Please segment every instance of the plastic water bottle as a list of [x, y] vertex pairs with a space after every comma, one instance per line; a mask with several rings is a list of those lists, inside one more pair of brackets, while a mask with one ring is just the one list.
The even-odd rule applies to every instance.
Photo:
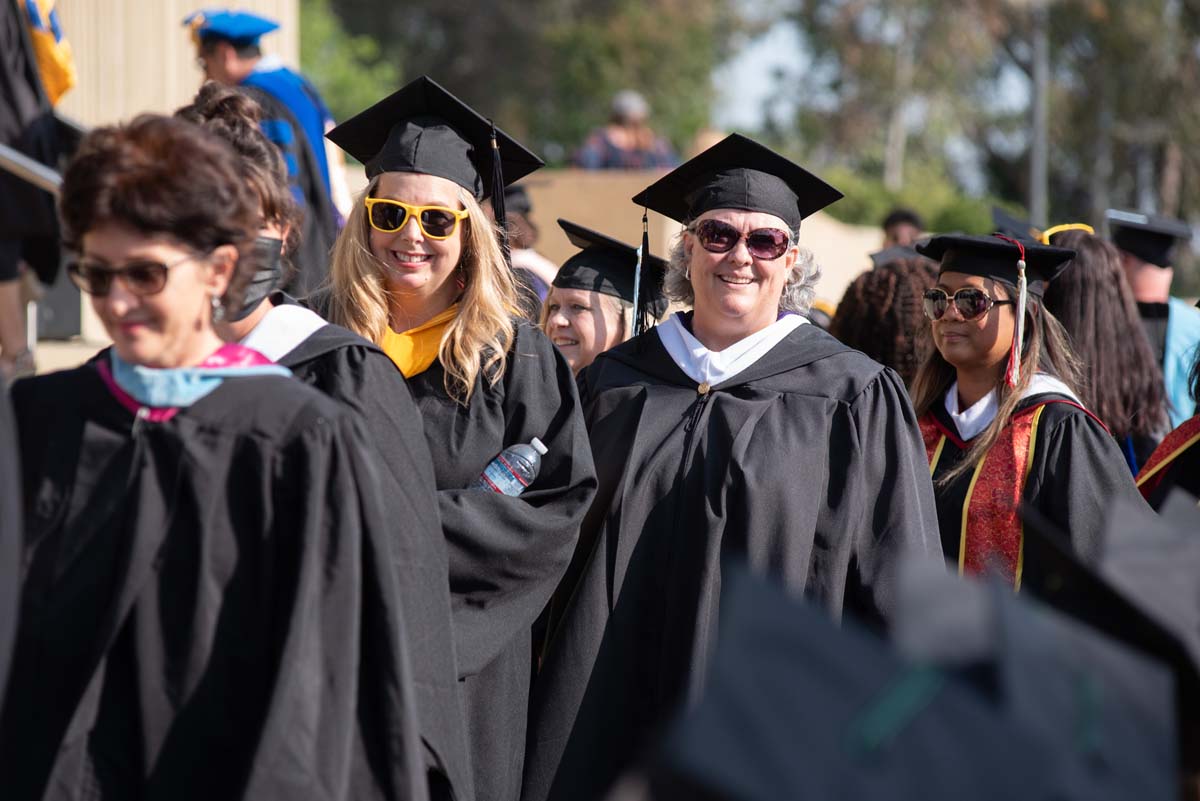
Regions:
[[547, 453], [547, 448], [536, 436], [529, 444], [517, 444], [506, 448], [491, 461], [470, 487], [476, 489], [484, 489], [514, 497], [519, 495], [535, 481], [541, 466], [541, 456]]

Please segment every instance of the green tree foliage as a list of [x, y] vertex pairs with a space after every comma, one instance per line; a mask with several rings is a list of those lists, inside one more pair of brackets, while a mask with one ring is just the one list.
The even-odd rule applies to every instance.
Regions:
[[343, 120], [373, 103], [399, 86], [400, 72], [396, 62], [385, 57], [378, 40], [370, 36], [348, 34], [331, 8], [330, 0], [301, 0], [300, 17], [300, 52], [301, 68], [321, 93], [336, 119]]
[[404, 76], [429, 75], [554, 162], [563, 162], [591, 128], [605, 123], [613, 93], [629, 87], [645, 94], [652, 108], [652, 124], [682, 149], [708, 121], [713, 95], [710, 72], [726, 55], [729, 42], [739, 28], [734, 0], [496, 0], [487, 4], [452, 0], [414, 0], [384, 5], [374, 0], [332, 0], [332, 5], [348, 31], [383, 43], [382, 56]]

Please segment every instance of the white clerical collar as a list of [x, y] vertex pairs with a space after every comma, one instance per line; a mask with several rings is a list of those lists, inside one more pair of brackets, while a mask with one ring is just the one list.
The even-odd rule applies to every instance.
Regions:
[[312, 311], [299, 305], [285, 304], [273, 307], [259, 323], [240, 343], [261, 353], [276, 363], [328, 322]]
[[280, 57], [274, 54], [262, 56], [254, 66], [253, 72], [258, 73], [271, 72], [284, 68], [284, 63]]
[[790, 333], [810, 321], [800, 315], [789, 313], [762, 330], [750, 335], [720, 351], [710, 351], [694, 337], [682, 321], [682, 313], [677, 313], [655, 328], [664, 347], [673, 360], [687, 376], [698, 384], [706, 383], [712, 386], [728, 381], [754, 364]]
[[[983, 432], [994, 419], [998, 411], [998, 395], [995, 388], [967, 409], [959, 411], [957, 380], [948, 389], [944, 399], [944, 406], [961, 438], [965, 441], [970, 441]], [[1064, 395], [1079, 403], [1079, 399], [1061, 380], [1044, 373], [1036, 373], [1021, 396], [1022, 400], [1039, 394], [1052, 393]]]

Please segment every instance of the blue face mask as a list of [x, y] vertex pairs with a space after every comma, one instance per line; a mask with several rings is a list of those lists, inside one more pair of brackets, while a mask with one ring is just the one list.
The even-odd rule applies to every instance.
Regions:
[[124, 362], [114, 350], [109, 350], [113, 379], [122, 389], [142, 405], [157, 408], [175, 408], [188, 407], [217, 389], [226, 378], [269, 375], [290, 376], [292, 371], [277, 364], [245, 367], [192, 367], [165, 369], [149, 368]]

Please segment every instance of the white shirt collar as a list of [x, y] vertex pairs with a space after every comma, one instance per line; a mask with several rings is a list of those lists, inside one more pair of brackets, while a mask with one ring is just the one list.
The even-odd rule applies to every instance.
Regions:
[[694, 381], [712, 386], [728, 381], [754, 364], [790, 333], [810, 321], [798, 314], [787, 314], [767, 327], [717, 352], [711, 351], [698, 341], [682, 322], [682, 313], [675, 313], [655, 329], [669, 355], [685, 374]]
[[[994, 419], [998, 411], [998, 395], [995, 388], [967, 409], [960, 411], [957, 387], [957, 380], [948, 389], [944, 399], [944, 406], [960, 436], [965, 441], [970, 441], [983, 432]], [[1036, 373], [1021, 396], [1022, 400], [1042, 393], [1055, 393], [1065, 395], [1080, 404], [1079, 398], [1060, 380], [1046, 373]]]
[[287, 304], [273, 307], [252, 331], [239, 343], [257, 351], [273, 361], [277, 362], [319, 329], [328, 323], [313, 311], [297, 305]]

